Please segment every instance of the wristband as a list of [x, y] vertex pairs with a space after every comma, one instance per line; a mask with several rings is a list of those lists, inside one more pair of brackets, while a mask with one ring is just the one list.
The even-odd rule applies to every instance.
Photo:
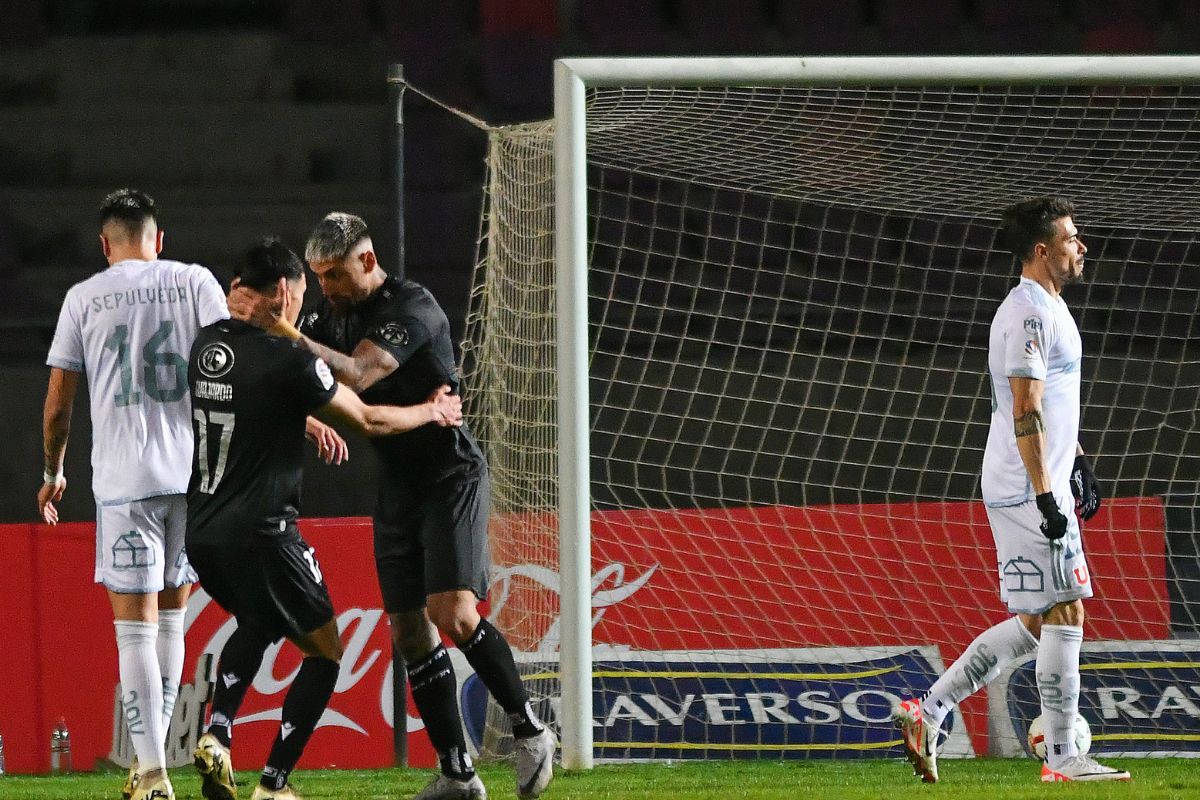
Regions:
[[52, 473], [48, 470], [44, 470], [43, 475], [43, 483], [49, 485], [55, 485], [63, 477], [63, 473], [61, 470], [56, 473]]

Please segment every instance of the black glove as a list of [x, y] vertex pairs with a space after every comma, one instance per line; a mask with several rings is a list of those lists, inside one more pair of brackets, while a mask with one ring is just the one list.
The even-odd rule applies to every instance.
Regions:
[[1046, 492], [1036, 496], [1036, 504], [1043, 518], [1040, 528], [1044, 536], [1051, 541], [1059, 540], [1066, 534], [1068, 527], [1068, 521], [1066, 516], [1062, 514], [1052, 493]]
[[1086, 521], [1091, 519], [1098, 511], [1103, 499], [1099, 486], [1092, 469], [1085, 455], [1081, 454], [1075, 457], [1074, 463], [1071, 475], [1071, 485], [1072, 493], [1076, 501], [1076, 507], [1082, 519]]

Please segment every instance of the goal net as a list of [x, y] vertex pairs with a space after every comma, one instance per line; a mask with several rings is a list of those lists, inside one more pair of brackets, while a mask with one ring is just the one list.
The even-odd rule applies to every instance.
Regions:
[[[994, 82], [967, 86], [647, 86], [630, 83], [587, 90], [587, 366], [590, 473], [593, 753], [600, 759], [902, 756], [898, 733], [888, 722], [891, 702], [920, 694], [981, 630], [1008, 616], [997, 597], [998, 570], [1013, 592], [1047, 579], [1017, 563], [997, 565], [978, 484], [992, 400], [986, 365], [989, 322], [1020, 270], [995, 238], [999, 211], [1014, 200], [1047, 193], [1070, 197], [1088, 250], [1084, 282], [1063, 292], [1084, 340], [1082, 439], [1106, 495], [1102, 512], [1082, 527], [1097, 597], [1089, 601], [1081, 703], [1099, 753], [1199, 752], [1200, 580], [1195, 519], [1200, 461], [1200, 242], [1200, 86]], [[465, 347], [472, 418], [493, 467], [493, 616], [513, 643], [544, 716], [557, 719], [560, 606], [554, 123], [544, 122], [492, 130], [485, 208]], [[949, 755], [1017, 754], [1038, 708], [1032, 661], [1017, 664], [949, 720]], [[503, 732], [503, 717], [492, 713], [489, 730]]]

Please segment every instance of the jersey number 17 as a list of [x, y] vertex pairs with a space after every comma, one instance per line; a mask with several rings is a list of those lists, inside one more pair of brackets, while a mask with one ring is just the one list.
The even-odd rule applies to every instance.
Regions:
[[[194, 409], [193, 416], [196, 422], [197, 446], [197, 462], [201, 480], [197, 490], [206, 494], [213, 494], [223, 477], [227, 463], [230, 444], [235, 425], [235, 417], [233, 413], [216, 411], [208, 412], [202, 409]], [[210, 464], [209, 436], [210, 426], [220, 430], [214, 432], [214, 436], [218, 441], [217, 456], [215, 465]]]

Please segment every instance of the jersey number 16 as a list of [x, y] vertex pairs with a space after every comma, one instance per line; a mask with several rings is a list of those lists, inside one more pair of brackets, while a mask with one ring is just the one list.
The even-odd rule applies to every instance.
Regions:
[[[163, 403], [175, 402], [183, 397], [187, 389], [187, 361], [179, 354], [169, 350], [159, 352], [159, 348], [168, 340], [174, 330], [174, 321], [164, 319], [141, 349], [143, 381], [146, 395], [152, 400]], [[141, 393], [133, 389], [133, 371], [130, 354], [129, 327], [119, 323], [104, 343], [105, 349], [116, 351], [121, 385], [121, 391], [113, 396], [115, 403], [119, 408], [140, 402]], [[174, 386], [164, 388], [159, 381], [159, 367], [173, 370]]]

